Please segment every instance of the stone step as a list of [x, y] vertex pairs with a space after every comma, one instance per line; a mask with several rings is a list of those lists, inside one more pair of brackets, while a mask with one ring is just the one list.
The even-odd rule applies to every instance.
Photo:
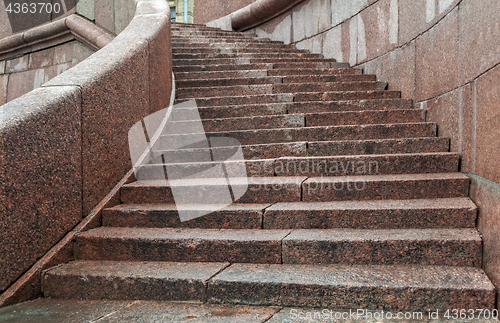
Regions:
[[[234, 162], [230, 161], [236, 151], [237, 147], [225, 150], [218, 149], [217, 156], [218, 160], [225, 160], [225, 167], [252, 177], [273, 176], [306, 176], [310, 177], [376, 175], [414, 174], [437, 173], [449, 173], [458, 171], [459, 155], [455, 153], [392, 154], [388, 155], [369, 155], [325, 157], [282, 157], [275, 159], [257, 159]], [[166, 162], [166, 165], [158, 158], [153, 160], [150, 164], [144, 165], [135, 170], [136, 178], [142, 180], [152, 180], [190, 178], [209, 178], [214, 177], [213, 168], [218, 165], [212, 161], [211, 152], [207, 149], [204, 156], [186, 161], [193, 154], [188, 153], [183, 162], [179, 163]]]
[[310, 68], [312, 69], [316, 69], [318, 74], [320, 74], [322, 70], [327, 69], [348, 69], [350, 64], [346, 63], [337, 62], [333, 60], [321, 62], [310, 62], [306, 61], [298, 62], [283, 62], [273, 63], [273, 70], [291, 69], [298, 68], [302, 69], [306, 69]]
[[449, 198], [460, 197], [467, 197], [468, 195], [470, 181], [468, 177], [461, 173], [432, 173], [430, 174], [411, 174], [389, 175], [361, 175], [341, 177], [310, 177], [302, 183], [302, 201], [307, 202], [321, 202], [355, 200], [415, 199]]
[[[249, 204], [232, 204], [203, 216], [187, 221], [181, 222], [175, 204], [121, 204], [104, 210], [102, 220], [103, 226], [112, 227], [138, 227], [161, 228], [189, 228], [212, 229], [261, 229], [262, 227], [264, 210], [272, 204]], [[192, 209], [200, 214], [207, 209], [207, 205], [192, 205]]]
[[[317, 177], [307, 178], [302, 176], [292, 177], [263, 177], [231, 178], [231, 189], [236, 192], [245, 192], [241, 197], [232, 202], [247, 203], [265, 203], [288, 202], [318, 202], [360, 200], [406, 199], [420, 199], [468, 197], [469, 178], [461, 173], [432, 174], [370, 175], [361, 176]], [[121, 201], [127, 204], [150, 203], [167, 203], [188, 204], [193, 202], [189, 198], [193, 196], [198, 196], [204, 200], [216, 204], [224, 198], [220, 192], [226, 192], [228, 187], [227, 180], [223, 178], [200, 178], [196, 179], [170, 180], [157, 180], [134, 182], [124, 185], [121, 189]], [[175, 188], [177, 192], [183, 192], [185, 200], [174, 201], [171, 185]]]
[[438, 309], [442, 310], [458, 308], [464, 309], [473, 308], [494, 308], [495, 294], [494, 287], [486, 275], [480, 268], [468, 267], [433, 266], [390, 266], [360, 265], [356, 266], [346, 265], [297, 265], [249, 264], [233, 264], [211, 279], [208, 285], [209, 302], [216, 303], [286, 306], [301, 306], [314, 308], [341, 309], [356, 309], [367, 308], [372, 309], [425, 311]]
[[258, 70], [237, 70], [215, 71], [186, 72], [174, 72], [176, 81], [190, 80], [195, 81], [202, 79], [203, 80], [215, 79], [238, 78], [267, 78], [267, 70], [263, 69]]
[[304, 53], [304, 51], [292, 48], [268, 47], [254, 48], [256, 47], [236, 47], [232, 46], [230, 47], [226, 46], [210, 47], [180, 47], [172, 48], [172, 53], [175, 54], [240, 54], [251, 54], [255, 53], [259, 54], [270, 53]]
[[313, 83], [301, 83], [279, 84], [274, 85], [274, 93], [294, 93], [315, 92], [322, 91], [326, 92], [333, 91], [365, 91], [384, 90], [386, 86], [386, 83], [380, 82], [335, 82]]
[[198, 43], [184, 42], [172, 42], [172, 49], [185, 48], [196, 48], [200, 53], [202, 49], [206, 48], [210, 49], [212, 48], [224, 50], [229, 48], [236, 49], [250, 48], [257, 49], [275, 49], [290, 48], [290, 47], [281, 43], [265, 41], [266, 42], [252, 42], [241, 40], [232, 42], [222, 41]]
[[[225, 97], [196, 99], [198, 113], [202, 119], [213, 119], [256, 116], [273, 115], [290, 113], [291, 114], [304, 113], [309, 114], [313, 112], [317, 113], [367, 111], [374, 110], [378, 111], [399, 109], [406, 110], [412, 109], [412, 101], [403, 99], [371, 100], [358, 101], [306, 102], [293, 102], [293, 94], [276, 94], [270, 95], [243, 97]], [[175, 109], [172, 117], [172, 121], [191, 120], [193, 110], [185, 109]], [[255, 104], [247, 104], [251, 100]], [[179, 99], [176, 103], [180, 103]]]
[[199, 44], [229, 44], [231, 45], [235, 43], [256, 44], [263, 44], [284, 45], [284, 43], [279, 41], [273, 41], [269, 39], [254, 38], [242, 37], [221, 36], [215, 37], [208, 37], [180, 36], [171, 36], [172, 45], [175, 46], [179, 44], [186, 44], [184, 43], [192, 44], [196, 46]]
[[207, 298], [207, 283], [214, 276], [229, 265], [229, 263], [185, 263], [163, 262], [141, 262], [137, 261], [129, 262], [99, 261], [73, 261], [67, 264], [44, 271], [42, 279], [44, 298], [89, 299], [132, 300], [140, 299], [144, 300], [205, 302]]
[[283, 84], [304, 83], [310, 83], [333, 82], [374, 82], [377, 80], [376, 75], [370, 74], [344, 74], [346, 73], [338, 75], [304, 75], [286, 76], [282, 76]]
[[[343, 67], [339, 68], [325, 68], [321, 69], [311, 68], [280, 68], [282, 69], [275, 68], [267, 72], [269, 76], [309, 76], [314, 75], [312, 76], [334, 75], [353, 74], [358, 75], [362, 74], [362, 70], [358, 68], [349, 68], [348, 64]], [[336, 64], [341, 64], [340, 62]]]
[[375, 90], [373, 91], [341, 91], [319, 92], [314, 92], [304, 93], [306, 92], [297, 93], [294, 98], [294, 102], [319, 101], [331, 101], [354, 100], [383, 99], [396, 99], [401, 98], [401, 91], [385, 91]]
[[213, 41], [228, 40], [256, 41], [262, 41], [263, 39], [252, 36], [241, 34], [232, 34], [208, 33], [202, 34], [190, 32], [188, 33], [172, 32], [171, 37], [172, 42], [187, 41], [192, 41], [196, 42], [202, 40], [208, 39]]
[[[332, 156], [370, 155], [379, 154], [405, 154], [428, 153], [449, 152], [449, 138], [426, 137], [422, 138], [388, 139], [372, 140], [336, 141], [314, 142], [297, 142], [265, 144], [243, 145], [241, 147], [244, 158], [248, 161], [258, 159], [275, 159], [281, 157], [309, 157]], [[154, 150], [155, 157], [162, 155], [166, 163], [183, 163], [190, 162], [194, 160], [203, 160], [211, 153], [205, 148], [193, 148], [189, 149], [165, 150]], [[214, 147], [211, 151], [219, 156], [230, 153], [234, 154], [234, 148], [230, 147], [224, 148], [220, 148]]]
[[[103, 210], [102, 226], [117, 227], [181, 228], [222, 229], [329, 229], [341, 228], [362, 229], [430, 229], [475, 228], [477, 217], [477, 207], [468, 197], [463, 198], [456, 198], [401, 200], [345, 201], [327, 202], [291, 202], [271, 204], [232, 204], [221, 209], [192, 220], [181, 222], [175, 204], [122, 204]], [[192, 209], [200, 213], [207, 209], [207, 205], [192, 205]]]
[[[294, 98], [293, 94], [284, 93], [282, 94], [254, 95], [244, 96], [227, 96], [215, 97], [197, 98], [196, 103], [198, 107], [230, 106], [237, 105], [257, 105], [264, 104], [277, 103], [292, 102]], [[185, 100], [177, 100], [173, 103], [177, 103]], [[270, 107], [271, 110], [274, 111], [276, 107]], [[213, 118], [220, 118], [224, 116], [217, 116]]]
[[425, 110], [407, 109], [395, 109], [393, 110], [350, 111], [334, 112], [310, 113], [305, 114], [306, 126], [316, 126], [339, 125], [373, 124], [396, 123], [402, 123], [425, 122]]
[[290, 234], [290, 230], [262, 230], [244, 229], [240, 230], [214, 229], [157, 228], [129, 228], [101, 227], [79, 234], [76, 240], [78, 250], [76, 259], [85, 260], [138, 261], [162, 261], [166, 260], [176, 262], [220, 262], [243, 263], [281, 263], [282, 255], [282, 240]]
[[318, 58], [298, 57], [262, 57], [258, 58], [237, 56], [232, 58], [213, 58], [191, 59], [173, 59], [173, 66], [198, 65], [209, 65], [232, 64], [244, 64], [267, 63], [284, 63], [286, 62], [291, 63], [304, 62], [308, 63], [315, 62], [324, 62], [328, 63], [334, 61], [331, 59]]
[[207, 71], [215, 71], [238, 70], [253, 70], [262, 69], [267, 70], [272, 68], [272, 64], [260, 63], [256, 64], [231, 64], [209, 65], [202, 65], [180, 66], [174, 66], [173, 69], [174, 73], [179, 72], [189, 72], [194, 71], [192, 72]]
[[[304, 114], [285, 114], [283, 115], [272, 115], [262, 116], [242, 117], [232, 118], [210, 119], [206, 119], [202, 120], [203, 127], [205, 132], [232, 131], [254, 129], [272, 129], [281, 128], [304, 127], [306, 123]], [[196, 129], [197, 121], [174, 121], [166, 124], [166, 130], [170, 134], [186, 133], [191, 129]]]
[[[379, 124], [410, 123], [416, 123], [425, 121], [425, 111], [412, 109], [400, 110], [361, 111], [309, 113], [310, 114], [287, 114], [265, 115], [242, 117], [235, 117], [212, 119], [202, 118], [203, 127], [205, 132], [227, 131], [257, 129], [272, 129], [279, 128], [329, 126]], [[176, 109], [174, 113], [176, 119], [185, 119], [181, 121], [170, 121], [166, 125], [169, 134], [180, 133], [186, 133], [191, 129], [195, 129], [199, 120], [192, 121], [189, 119], [193, 117], [193, 109]], [[182, 112], [185, 112], [183, 117]]]
[[[309, 141], [328, 141], [332, 139], [341, 140], [393, 139], [396, 138], [431, 137], [436, 135], [436, 125], [433, 123], [404, 123], [400, 124], [351, 125], [341, 126], [326, 126], [298, 128], [263, 129], [232, 131], [210, 132], [205, 133], [207, 137], [229, 137], [240, 141], [241, 144], [245, 145], [269, 143], [277, 143]], [[160, 150], [170, 149], [168, 147], [181, 147], [197, 134], [175, 134], [161, 136], [155, 145], [155, 149]], [[200, 146], [194, 145], [189, 148], [204, 148], [205, 146]]]
[[229, 86], [244, 85], [267, 84], [271, 84], [282, 83], [282, 78], [278, 77], [271, 77], [265, 76], [263, 77], [244, 77], [220, 78], [198, 79], [176, 80], [176, 87], [177, 91], [188, 88], [209, 87]]
[[[263, 229], [329, 229], [340, 228], [363, 229], [416, 229], [475, 228], [477, 219], [477, 206], [467, 197], [461, 198], [447, 198], [404, 200], [341, 201], [329, 202], [297, 202], [277, 203], [265, 209], [263, 217]], [[138, 210], [136, 215], [140, 220], [143, 216]]]
[[257, 230], [158, 228], [131, 228], [101, 227], [80, 234], [76, 239], [77, 259], [85, 260], [134, 261], [161, 261], [165, 259], [175, 262], [211, 262], [256, 263], [315, 264], [386, 265], [435, 265], [481, 267], [482, 241], [476, 229], [403, 229], [381, 230], [340, 229], [318, 230]]
[[251, 38], [255, 38], [255, 36], [237, 32], [218, 30], [193, 30], [175, 29], [171, 29], [171, 37], [184, 37], [188, 36], [197, 37], [214, 37], [225, 36], [232, 37]]
[[[128, 204], [151, 203], [168, 203], [187, 204], [192, 203], [191, 196], [197, 196], [205, 201], [211, 201], [211, 203], [216, 204], [224, 198], [220, 193], [227, 191], [228, 186], [226, 178], [200, 178], [202, 179], [166, 180], [135, 182], [124, 185], [120, 190], [122, 202]], [[248, 203], [268, 203], [301, 201], [301, 184], [307, 177], [255, 177], [253, 178], [231, 178], [231, 187], [234, 192], [246, 192], [240, 198], [231, 202]], [[187, 201], [174, 201], [171, 186], [174, 186], [177, 191], [186, 193], [183, 196]]]
[[173, 54], [173, 59], [195, 59], [218, 58], [323, 58], [322, 54], [314, 54], [295, 52], [292, 53], [288, 52], [284, 53], [277, 51], [273, 52], [265, 52], [243, 53], [220, 54], [210, 53], [197, 53]]
[[181, 88], [176, 90], [176, 100], [196, 98], [216, 97], [238, 95], [245, 95], [252, 96], [264, 94], [273, 94], [273, 84], [258, 84], [254, 85], [246, 85], [226, 86], [208, 87], [186, 88]]
[[317, 101], [295, 102], [289, 105], [287, 109], [289, 113], [311, 113], [345, 111], [354, 111], [377, 110], [409, 109], [413, 109], [413, 100], [405, 99], [395, 98], [397, 99], [377, 99], [355, 100], [325, 101]]
[[327, 156], [321, 157], [281, 157], [273, 161], [274, 174], [278, 176], [306, 176], [310, 177], [329, 176], [377, 175], [402, 174], [445, 173], [458, 172], [459, 160], [460, 156], [456, 153], [443, 152], [437, 153], [398, 154], [378, 155]]
[[329, 141], [307, 142], [307, 154], [310, 156], [332, 156], [374, 154], [422, 153], [441, 152], [449, 152], [450, 142], [449, 138], [424, 137], [422, 138], [410, 138], [388, 139], [364, 140]]
[[476, 228], [471, 229], [330, 229], [316, 230], [306, 229], [294, 230], [282, 240], [282, 258], [284, 264], [335, 264], [358, 265], [420, 265], [481, 267], [482, 251], [482, 240]]
[[[290, 143], [258, 144], [256, 145], [242, 145], [241, 147], [245, 160], [266, 159], [276, 158], [286, 156], [307, 157], [307, 142], [292, 142]], [[155, 157], [162, 155], [166, 163], [184, 163], [196, 160], [204, 160], [211, 153], [205, 148], [194, 148], [190, 149], [166, 150], [154, 150]], [[222, 156], [230, 153], [234, 154], [234, 148], [230, 147], [224, 148], [211, 148], [213, 153], [217, 154], [217, 156]]]

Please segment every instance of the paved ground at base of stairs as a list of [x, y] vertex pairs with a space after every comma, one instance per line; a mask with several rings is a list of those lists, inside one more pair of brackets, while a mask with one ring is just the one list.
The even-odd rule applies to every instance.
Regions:
[[[423, 319], [415, 320], [416, 319], [405, 320], [387, 319], [387, 312], [375, 311], [369, 311], [357, 317], [353, 314], [347, 319], [335, 319], [335, 315], [347, 317], [348, 310], [314, 309], [246, 306], [240, 306], [167, 302], [139, 301], [83, 301], [71, 300], [39, 299], [0, 309], [0, 322], [6, 323], [21, 322], [51, 323], [68, 322], [74, 323], [87, 322], [145, 322], [182, 322], [199, 323], [212, 322], [223, 323], [227, 322], [248, 323], [254, 323], [267, 322], [271, 323], [308, 322], [337, 322], [341, 323], [368, 322], [372, 323], [379, 322], [467, 322], [498, 323], [498, 320], [447, 320], [442, 317], [438, 320], [428, 319], [428, 313], [424, 313]], [[316, 320], [307, 317], [313, 317], [316, 313]], [[318, 319], [320, 313], [322, 318]], [[381, 315], [386, 315], [382, 319]]]

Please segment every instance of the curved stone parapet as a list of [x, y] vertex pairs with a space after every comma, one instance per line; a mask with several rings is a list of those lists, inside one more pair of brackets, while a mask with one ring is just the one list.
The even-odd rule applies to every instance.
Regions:
[[305, 0], [257, 0], [251, 4], [231, 14], [231, 21], [232, 29], [239, 31], [244, 31], [268, 21], [292, 8]]
[[[129, 128], [147, 115], [169, 106], [172, 86], [172, 61], [170, 31], [170, 10], [167, 2], [162, 0], [139, 0], [134, 17], [126, 29], [107, 45], [74, 67], [50, 80], [42, 86], [0, 107], [0, 151], [2, 163], [0, 178], [2, 184], [0, 214], [2, 244], [0, 267], [0, 306], [37, 297], [40, 293], [40, 272], [48, 266], [67, 261], [71, 254], [71, 230], [89, 213], [98, 216], [103, 206], [120, 202], [110, 193], [131, 170], [127, 136]], [[69, 16], [61, 30], [79, 31], [78, 20]], [[89, 33], [86, 37], [99, 43], [102, 35]]]

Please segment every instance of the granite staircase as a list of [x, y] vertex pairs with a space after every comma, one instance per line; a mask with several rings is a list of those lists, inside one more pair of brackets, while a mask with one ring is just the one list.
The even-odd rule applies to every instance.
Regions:
[[[74, 261], [45, 271], [43, 277], [44, 297], [79, 299], [136, 299], [323, 308], [360, 308], [394, 310], [414, 310], [494, 308], [495, 290], [482, 269], [482, 239], [476, 228], [477, 208], [468, 197], [469, 179], [458, 171], [460, 155], [449, 151], [449, 139], [437, 136], [436, 124], [426, 121], [425, 111], [414, 109], [411, 100], [402, 99], [400, 92], [387, 90], [387, 85], [355, 68], [278, 42], [202, 26], [172, 24], [173, 59], [178, 103], [195, 98], [207, 137], [231, 137], [240, 141], [248, 173], [248, 190], [238, 201], [220, 210], [190, 221], [180, 222], [168, 182], [136, 181], [121, 187], [121, 205], [104, 210], [101, 227], [79, 234], [76, 243]], [[164, 147], [165, 162], [177, 163], [182, 169], [204, 170], [211, 163], [195, 163]], [[190, 125], [189, 114], [178, 113], [172, 124], [180, 129]], [[200, 178], [194, 183], [211, 191], [224, 184]], [[187, 153], [194, 161], [204, 148], [191, 147]], [[193, 209], [204, 209], [193, 200]], [[232, 186], [244, 185], [236, 179]]]

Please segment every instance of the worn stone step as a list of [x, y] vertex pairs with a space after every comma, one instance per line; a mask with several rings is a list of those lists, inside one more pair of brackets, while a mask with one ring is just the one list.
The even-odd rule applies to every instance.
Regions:
[[233, 78], [267, 78], [267, 70], [262, 69], [260, 70], [237, 70], [215, 71], [186, 72], [174, 72], [176, 81], [190, 80], [195, 81], [200, 80], [220, 79]]
[[337, 156], [309, 157], [282, 157], [274, 160], [274, 173], [278, 176], [306, 176], [310, 177], [329, 176], [374, 175], [440, 173], [458, 172], [460, 155], [456, 153], [441, 152], [436, 153], [398, 154]]
[[208, 288], [209, 302], [218, 303], [287, 306], [301, 306], [314, 308], [341, 309], [365, 308], [370, 309], [426, 311], [430, 309], [444, 310], [448, 308], [493, 308], [495, 300], [495, 289], [484, 272], [480, 268], [468, 267], [428, 266], [324, 265], [297, 265], [249, 264], [233, 264], [209, 281]]
[[[204, 107], [225, 106], [223, 107], [238, 105], [257, 105], [264, 104], [277, 103], [292, 102], [294, 98], [294, 94], [285, 93], [281, 94], [256, 95], [240, 96], [227, 96], [215, 97], [197, 98], [196, 103], [198, 107]], [[216, 116], [213, 118], [221, 118], [225, 116]], [[270, 108], [271, 110], [275, 110], [275, 106]], [[176, 103], [182, 100], [176, 100], [175, 103]]]
[[[229, 100], [225, 98], [220, 100], [200, 99], [196, 100], [197, 104], [205, 104], [223, 102], [228, 102], [228, 106], [201, 106], [194, 111], [193, 109], [174, 109], [172, 115], [172, 121], [180, 121], [193, 120], [193, 111], [199, 114], [201, 119], [239, 118], [255, 116], [255, 117], [271, 115], [286, 115], [287, 113], [288, 102], [293, 99], [293, 95], [288, 94], [280, 95], [266, 95], [261, 98], [258, 98], [254, 101], [262, 101], [259, 103], [238, 105], [242, 100], [238, 98], [236, 104], [231, 104]], [[270, 103], [266, 103], [265, 101], [270, 101]]]
[[232, 40], [234, 39], [246, 41], [250, 41], [257, 40], [257, 41], [262, 40], [253, 36], [242, 34], [234, 34], [228, 33], [226, 34], [214, 32], [201, 34], [196, 32], [190, 32], [186, 33], [182, 32], [171, 32], [171, 40], [176, 42], [181, 41], [192, 41], [197, 42], [195, 41], [207, 39], [214, 41], [225, 40]]
[[364, 140], [329, 141], [308, 142], [307, 152], [309, 156], [327, 156], [375, 154], [422, 153], [443, 152], [448, 152], [450, 145], [450, 139], [441, 137], [425, 137], [421, 138], [408, 138], [386, 139]]
[[[312, 75], [316, 76], [327, 75], [334, 75], [353, 74], [357, 75], [362, 74], [362, 70], [357, 68], [349, 68], [348, 64], [340, 68], [325, 68], [321, 69], [311, 68], [283, 68], [279, 69], [275, 67], [273, 70], [268, 71], [268, 76], [299, 76]], [[340, 62], [336, 64], [341, 64]]]
[[79, 234], [76, 240], [77, 246], [77, 259], [85, 260], [139, 261], [203, 262], [259, 263], [281, 263], [282, 251], [282, 240], [290, 234], [290, 230], [216, 229], [156, 228], [131, 228], [101, 227]]
[[[310, 62], [305, 60], [298, 62], [283, 62], [273, 63], [273, 69], [277, 70], [288, 69], [297, 69], [295, 68], [304, 69], [316, 69], [318, 74], [325, 69], [345, 69], [349, 68], [349, 64], [347, 63], [336, 62], [335, 60], [331, 59], [330, 60], [324, 61], [314, 62]], [[272, 76], [278, 76], [277, 74]]]
[[251, 96], [265, 94], [273, 94], [273, 84], [258, 84], [254, 85], [247, 85], [225, 86], [208, 87], [186, 88], [181, 88], [176, 90], [176, 100], [196, 98], [216, 97], [238, 95], [247, 95]]
[[[102, 220], [103, 226], [112, 227], [138, 227], [161, 228], [189, 228], [212, 229], [261, 229], [264, 210], [272, 204], [249, 204], [233, 204], [229, 205], [205, 215], [188, 221], [181, 222], [175, 204], [122, 204], [109, 208], [103, 210], [103, 216]], [[191, 205], [192, 209], [202, 214], [207, 209], [207, 205]]]
[[309, 113], [305, 114], [306, 122], [306, 126], [317, 126], [340, 125], [372, 124], [395, 123], [404, 123], [425, 122], [425, 110], [407, 109], [395, 109], [393, 110], [378, 110], [356, 111], [329, 112], [315, 113]]
[[186, 36], [184, 37], [180, 36], [171, 37], [172, 45], [175, 46], [179, 44], [189, 43], [194, 45], [203, 44], [227, 44], [231, 45], [235, 43], [263, 44], [284, 45], [284, 43], [279, 41], [273, 41], [269, 39], [265, 39], [253, 37], [254, 38], [242, 37], [227, 36], [209, 37], [202, 37]]
[[269, 77], [265, 76], [263, 77], [244, 77], [220, 78], [198, 79], [180, 80], [176, 80], [176, 88], [178, 92], [180, 89], [191, 88], [205, 87], [226, 86], [246, 85], [265, 84], [274, 84], [282, 82], [282, 78], [278, 77]]
[[341, 228], [364, 229], [388, 229], [475, 228], [477, 217], [477, 207], [468, 197], [450, 198], [395, 200], [349, 201], [319, 202], [296, 202], [278, 203], [266, 208], [263, 218], [263, 229], [328, 229]]
[[338, 75], [304, 75], [286, 76], [282, 76], [283, 84], [304, 83], [309, 83], [332, 82], [374, 82], [377, 80], [376, 75], [370, 74], [342, 74]]
[[350, 200], [373, 200], [396, 199], [421, 199], [444, 198], [467, 197], [468, 195], [470, 181], [468, 177], [461, 173], [432, 173], [428, 174], [411, 174], [389, 175], [362, 175], [339, 177], [310, 177], [302, 183], [302, 201], [311, 202], [343, 201]]
[[300, 83], [278, 84], [274, 85], [274, 93], [295, 93], [312, 92], [325, 91], [323, 92], [332, 91], [366, 91], [383, 90], [385, 87], [385, 83], [375, 82], [369, 81], [371, 82], [335, 82], [313, 83]]
[[337, 264], [360, 265], [421, 265], [481, 267], [482, 249], [482, 240], [477, 229], [341, 229], [309, 230], [301, 229], [292, 231], [282, 242], [283, 264]]
[[308, 63], [317, 62], [332, 62], [332, 59], [317, 58], [301, 57], [262, 57], [258, 58], [250, 57], [244, 57], [237, 55], [239, 56], [228, 58], [213, 58], [191, 59], [172, 59], [173, 66], [198, 65], [209, 65], [232, 64], [244, 64], [267, 63], [282, 63], [286, 62], [291, 63], [304, 62]]
[[189, 72], [194, 71], [192, 72], [203, 71], [215, 71], [238, 70], [251, 70], [262, 69], [266, 70], [272, 68], [272, 64], [262, 63], [258, 63], [256, 64], [230, 64], [208, 65], [202, 65], [180, 66], [174, 66], [173, 69], [174, 73], [177, 72]]
[[[249, 117], [226, 118], [216, 119], [203, 119], [202, 121], [203, 127], [205, 132], [230, 131], [253, 129], [270, 129], [281, 128], [304, 127], [306, 123], [304, 114], [286, 114], [282, 115], [255, 116]], [[195, 129], [196, 121], [175, 121], [167, 123], [166, 127], [169, 134], [185, 133], [191, 129]]]
[[207, 282], [214, 276], [229, 265], [229, 263], [185, 263], [163, 262], [144, 262], [136, 261], [132, 262], [116, 261], [73, 261], [63, 265], [49, 269], [43, 273], [42, 279], [44, 297], [51, 298], [82, 299], [141, 300], [160, 300], [205, 302], [207, 298]]
[[388, 91], [374, 90], [372, 91], [337, 91], [321, 92], [297, 93], [294, 98], [294, 102], [319, 101], [331, 101], [354, 100], [384, 99], [396, 99], [401, 98], [401, 91]]
[[172, 49], [183, 48], [194, 48], [201, 52], [200, 50], [204, 48], [214, 48], [218, 49], [225, 50], [229, 48], [236, 49], [245, 49], [249, 48], [258, 49], [276, 49], [289, 48], [288, 46], [281, 43], [271, 42], [266, 41], [264, 42], [250, 42], [242, 40], [240, 41], [229, 42], [227, 41], [220, 41], [199, 43], [181, 42], [172, 42]]
[[272, 52], [236, 53], [221, 54], [223, 53], [215, 54], [217, 53], [191, 53], [177, 54], [173, 54], [173, 59], [195, 59], [218, 58], [239, 58], [237, 57], [246, 58], [323, 58], [322, 54], [314, 54], [299, 52], [287, 52], [283, 53], [279, 51]]
[[240, 54], [263, 53], [304, 53], [304, 51], [292, 48], [274, 47], [263, 47], [259, 48], [251, 47], [236, 47], [232, 46], [204, 47], [196, 47], [178, 47], [172, 48], [172, 53], [175, 54], [181, 54], [179, 53], [188, 54], [192, 53], [197, 54], [202, 54], [206, 53], [211, 54]]
[[[391, 139], [397, 138], [430, 137], [436, 135], [436, 125], [433, 123], [402, 123], [400, 124], [353, 125], [337, 126], [325, 126], [298, 128], [263, 129], [232, 131], [210, 132], [205, 133], [207, 137], [230, 137], [239, 140], [244, 145], [270, 143], [279, 143], [303, 141], [328, 141], [332, 139], [341, 140]], [[174, 144], [186, 142], [193, 134], [162, 135], [157, 142], [156, 149], [161, 150], [168, 149]], [[194, 146], [190, 148], [204, 148], [202, 147]]]
[[406, 109], [413, 109], [413, 101], [408, 99], [392, 98], [394, 99], [377, 99], [355, 100], [329, 101], [317, 101], [295, 102], [289, 105], [288, 109], [289, 113], [313, 113], [326, 112], [349, 111], [381, 110]]
[[[225, 192], [228, 187], [227, 179], [211, 178], [202, 178], [200, 179], [186, 179], [182, 180], [133, 182], [122, 186], [120, 192], [122, 202], [128, 204], [151, 203], [168, 203], [187, 204], [192, 203], [192, 196], [197, 196], [205, 201], [213, 201], [210, 203], [217, 203], [222, 200], [221, 192]], [[250, 177], [248, 178], [231, 178], [231, 189], [238, 192], [246, 190], [244, 194], [235, 201], [229, 201], [228, 205], [233, 202], [246, 203], [267, 203], [301, 201], [301, 184], [307, 177]], [[175, 201], [173, 197], [171, 186], [175, 186], [175, 189], [185, 193], [183, 196], [187, 201]]]
[[[244, 145], [240, 146], [245, 159], [248, 161], [258, 159], [271, 159], [286, 156], [307, 157], [307, 142], [292, 142], [290, 143], [258, 144], [256, 145]], [[154, 150], [153, 153], [157, 156], [161, 155], [165, 163], [183, 163], [190, 162], [194, 160], [203, 160], [209, 156], [210, 156], [210, 151], [205, 148], [192, 148], [190, 149], [164, 150]], [[223, 157], [226, 154], [234, 154], [234, 148], [230, 147], [223, 148], [213, 147], [211, 152]]]

